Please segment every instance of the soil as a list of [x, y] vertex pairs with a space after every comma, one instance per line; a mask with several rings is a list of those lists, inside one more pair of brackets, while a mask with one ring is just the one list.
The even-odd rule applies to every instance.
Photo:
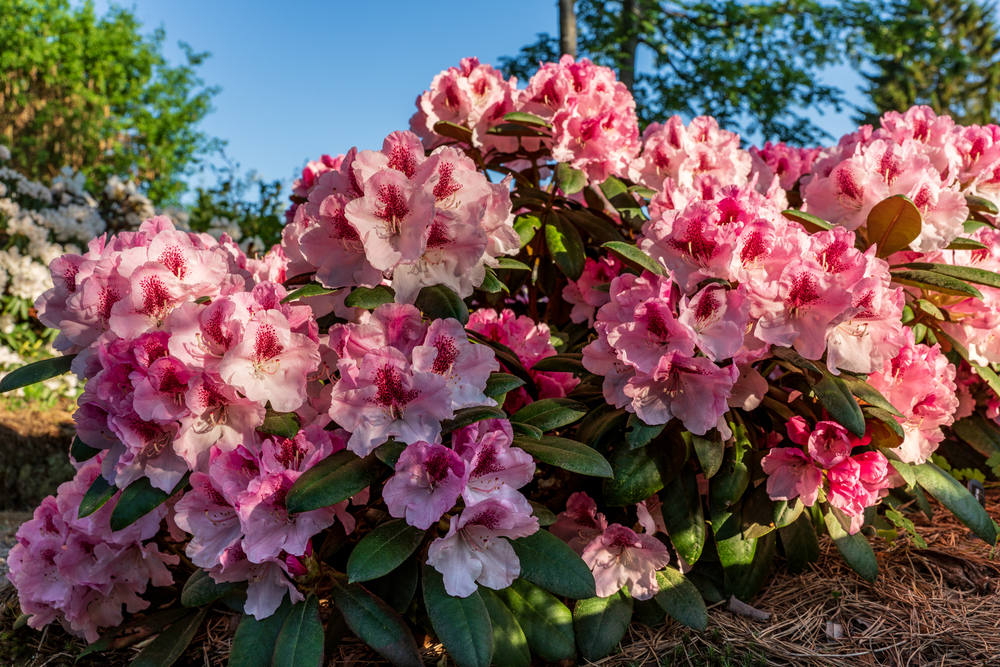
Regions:
[[59, 484], [72, 478], [74, 470], [69, 461], [68, 452], [74, 433], [71, 409], [74, 405], [68, 401], [49, 408], [0, 406], [0, 511], [32, 511], [46, 495], [54, 494]]

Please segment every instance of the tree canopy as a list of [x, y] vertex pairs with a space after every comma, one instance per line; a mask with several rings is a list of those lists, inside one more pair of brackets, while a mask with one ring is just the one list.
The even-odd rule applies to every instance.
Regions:
[[136, 181], [156, 204], [175, 200], [186, 188], [182, 176], [192, 173], [199, 160], [220, 145], [197, 127], [201, 119], [212, 110], [211, 99], [220, 89], [206, 86], [196, 69], [209, 56], [181, 42], [187, 63], [173, 66], [165, 57], [162, 49], [166, 36], [162, 28], [143, 36], [140, 23], [130, 11], [114, 5], [103, 18], [97, 16], [91, 1], [75, 7], [66, 0], [0, 0], [0, 135], [0, 140], [11, 148], [11, 166], [32, 177], [48, 180], [65, 164], [81, 171], [98, 184], [113, 174]]

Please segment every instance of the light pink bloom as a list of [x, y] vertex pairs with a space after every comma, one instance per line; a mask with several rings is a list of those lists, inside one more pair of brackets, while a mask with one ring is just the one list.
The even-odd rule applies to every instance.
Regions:
[[495, 405], [495, 401], [485, 396], [483, 390], [491, 372], [499, 371], [500, 366], [491, 348], [484, 345], [475, 345], [470, 342], [462, 324], [455, 319], [440, 319], [432, 321], [428, 328], [424, 344], [413, 349], [413, 370], [433, 372], [445, 378], [451, 391], [451, 407], [456, 410], [461, 408], [485, 405]]
[[669, 564], [669, 554], [664, 544], [651, 535], [639, 534], [620, 524], [612, 524], [586, 547], [581, 555], [594, 574], [598, 597], [608, 597], [627, 585], [630, 595], [636, 600], [648, 600], [660, 591], [655, 572]]
[[584, 271], [578, 281], [569, 280], [562, 292], [563, 299], [573, 305], [571, 316], [572, 321], [578, 323], [587, 322], [592, 326], [598, 308], [610, 301], [610, 295], [606, 288], [610, 284], [611, 280], [621, 272], [621, 263], [614, 255], [602, 257], [596, 261], [588, 257], [585, 261]]
[[734, 357], [743, 343], [743, 335], [747, 328], [750, 305], [745, 287], [741, 285], [736, 289], [727, 289], [717, 284], [710, 284], [692, 297], [684, 297], [681, 301], [678, 322], [685, 325], [694, 332], [698, 348], [714, 361], [720, 361]]
[[806, 506], [815, 505], [822, 482], [822, 472], [803, 451], [797, 448], [771, 448], [769, 452], [761, 461], [762, 470], [768, 475], [767, 486], [768, 495], [774, 500], [791, 500], [800, 496]]
[[564, 541], [580, 555], [588, 544], [603, 533], [608, 526], [605, 516], [597, 511], [597, 504], [584, 492], [574, 492], [567, 501], [566, 510], [558, 515], [556, 523], [549, 528], [550, 532]]
[[422, 530], [428, 529], [453, 507], [463, 490], [468, 472], [465, 463], [456, 452], [443, 445], [419, 441], [406, 446], [395, 466], [396, 474], [387, 481], [383, 489], [383, 497], [391, 515], [398, 518], [405, 517], [408, 523]]

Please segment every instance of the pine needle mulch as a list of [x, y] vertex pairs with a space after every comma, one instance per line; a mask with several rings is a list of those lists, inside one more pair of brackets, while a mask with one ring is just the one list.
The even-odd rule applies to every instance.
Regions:
[[[763, 621], [730, 612], [724, 602], [711, 607], [708, 631], [699, 634], [672, 622], [653, 628], [634, 622], [616, 654], [594, 663], [603, 667], [796, 667], [889, 665], [895, 667], [1000, 665], [1000, 557], [936, 504], [934, 521], [910, 514], [929, 548], [919, 550], [903, 537], [890, 547], [881, 539], [871, 539], [881, 571], [876, 584], [869, 584], [850, 572], [827, 537], [820, 540], [822, 556], [809, 572], [792, 576], [780, 558], [770, 579], [751, 605], [771, 617]], [[0, 658], [18, 657], [13, 667], [68, 666], [83, 645], [53, 626], [44, 635], [25, 628], [13, 631], [9, 596], [0, 615]], [[220, 613], [212, 618], [177, 665], [213, 667], [226, 665], [229, 646], [238, 620], [235, 615]], [[327, 657], [327, 666], [368, 667], [383, 663], [375, 653], [353, 638], [344, 638]], [[79, 664], [126, 665], [138, 650], [131, 646]], [[451, 667], [440, 646], [427, 637], [422, 650], [425, 664]], [[995, 519], [1000, 518], [1000, 492], [988, 493], [988, 506]], [[15, 640], [32, 645], [8, 653], [3, 645]]]

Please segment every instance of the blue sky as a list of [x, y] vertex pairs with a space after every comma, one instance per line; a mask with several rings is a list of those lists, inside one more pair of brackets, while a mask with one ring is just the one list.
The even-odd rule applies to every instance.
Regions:
[[[505, 0], [501, 2], [426, 0], [400, 0], [268, 2], [264, 0], [140, 0], [132, 7], [148, 32], [162, 25], [167, 34], [166, 55], [176, 62], [184, 58], [176, 43], [185, 40], [196, 50], [213, 53], [199, 71], [207, 84], [223, 87], [214, 102], [215, 110], [201, 125], [208, 134], [228, 141], [227, 154], [246, 170], [255, 169], [265, 177], [289, 182], [309, 158], [345, 152], [351, 147], [379, 148], [384, 137], [395, 129], [407, 129], [416, 96], [426, 88], [435, 74], [471, 54], [495, 64], [501, 55], [514, 55], [521, 46], [534, 41], [536, 32], [558, 32], [555, 0]], [[847, 111], [839, 116], [817, 116], [815, 121], [835, 136], [854, 129]], [[828, 81], [853, 92], [859, 78], [845, 67], [827, 73]], [[103, 15], [110, 3], [106, 0], [95, 0], [96, 11]]]

